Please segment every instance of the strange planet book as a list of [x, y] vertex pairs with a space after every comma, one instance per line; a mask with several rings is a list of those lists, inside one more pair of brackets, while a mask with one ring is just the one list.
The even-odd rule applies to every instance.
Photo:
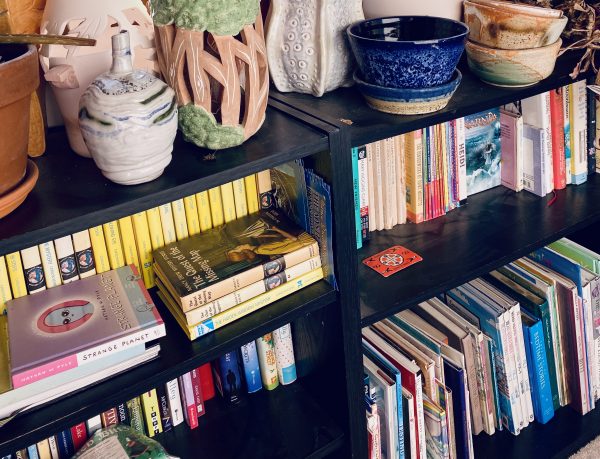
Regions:
[[11, 374], [13, 386], [17, 388], [85, 364], [91, 364], [96, 360], [165, 335], [164, 324], [134, 265], [130, 265], [96, 275], [7, 302]]
[[499, 107], [465, 117], [465, 140], [467, 175], [467, 196], [501, 185], [501, 128]]

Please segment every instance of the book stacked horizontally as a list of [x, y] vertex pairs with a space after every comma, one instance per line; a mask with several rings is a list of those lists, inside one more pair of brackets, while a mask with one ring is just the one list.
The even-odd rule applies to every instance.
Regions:
[[3, 366], [0, 381], [0, 419], [10, 418], [19, 412], [77, 390], [145, 362], [158, 355], [159, 344], [146, 348], [146, 344], [165, 335], [164, 324], [135, 267], [130, 265], [67, 284], [9, 301], [7, 305], [7, 327], [0, 328], [0, 362]]
[[314, 238], [293, 223], [278, 210], [268, 210], [243, 217], [189, 238], [168, 244], [154, 253], [156, 281], [160, 296], [190, 339], [195, 339], [305, 287], [323, 278], [318, 245]]

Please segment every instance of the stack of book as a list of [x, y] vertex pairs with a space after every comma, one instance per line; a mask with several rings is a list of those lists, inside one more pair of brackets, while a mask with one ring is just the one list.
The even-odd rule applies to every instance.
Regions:
[[243, 217], [195, 236], [168, 244], [154, 252], [154, 268], [159, 295], [189, 338], [193, 340], [309, 285], [323, 278], [318, 244], [315, 239], [292, 222], [280, 211], [272, 209]]
[[127, 266], [35, 294], [9, 301], [7, 305], [7, 328], [0, 329], [0, 362], [4, 365], [1, 372], [0, 419], [10, 418], [20, 412], [92, 384], [156, 357], [159, 351], [159, 345], [146, 346], [151, 342], [165, 335], [164, 324], [135, 268]]
[[600, 337], [597, 325], [600, 300], [600, 255], [567, 239], [561, 239], [499, 269], [364, 329], [363, 334], [366, 415], [373, 457], [474, 457], [472, 436], [483, 432], [490, 435], [501, 429], [517, 435], [534, 421], [544, 424], [552, 419], [556, 410], [566, 405], [584, 415], [592, 410], [600, 397]]

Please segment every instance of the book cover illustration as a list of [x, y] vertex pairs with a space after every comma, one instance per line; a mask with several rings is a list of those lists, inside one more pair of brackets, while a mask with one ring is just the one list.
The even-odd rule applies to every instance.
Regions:
[[[316, 244], [315, 240], [310, 235], [294, 224], [278, 210], [273, 209], [246, 216], [200, 234], [167, 245], [153, 254], [161, 273], [181, 297], [198, 291], [257, 266], [263, 265], [264, 277], [271, 276], [285, 270], [285, 255]], [[202, 304], [215, 298], [205, 298]]]
[[11, 371], [15, 388], [19, 385], [15, 380], [16, 373], [25, 375], [35, 370], [21, 385], [70, 369], [143, 341], [127, 339], [137, 332], [142, 332], [160, 325], [164, 329], [163, 322], [137, 272], [129, 266], [121, 268], [50, 289], [40, 293], [19, 298], [8, 303], [9, 342], [11, 359]]
[[308, 214], [307, 191], [304, 165], [302, 159], [291, 162], [285, 163], [270, 170], [271, 183], [275, 207], [281, 210], [293, 221], [302, 228], [308, 230]]
[[500, 116], [499, 109], [496, 108], [465, 117], [465, 131], [467, 174], [467, 196], [492, 188], [501, 184], [501, 143], [500, 139], [501, 133]]

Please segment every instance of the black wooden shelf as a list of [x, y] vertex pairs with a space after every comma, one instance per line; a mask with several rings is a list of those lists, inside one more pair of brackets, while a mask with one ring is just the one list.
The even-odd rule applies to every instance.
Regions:
[[0, 220], [0, 255], [44, 242], [181, 198], [280, 164], [328, 149], [328, 140], [326, 135], [294, 120], [277, 109], [268, 108], [264, 124], [257, 134], [240, 146], [216, 152], [215, 160], [204, 160], [205, 156], [211, 152], [184, 141], [179, 134], [174, 145], [173, 160], [161, 177], [148, 183], [132, 186], [118, 185], [104, 178], [91, 159], [82, 158], [70, 150], [64, 129], [51, 129], [47, 136], [47, 150], [43, 157], [34, 159], [40, 171], [40, 177], [33, 191], [16, 211]]
[[156, 295], [152, 293], [154, 299], [166, 324], [167, 336], [160, 340], [161, 349], [159, 358], [91, 387], [20, 415], [0, 429], [0, 457], [4, 456], [72, 426], [178, 376], [285, 324], [316, 310], [328, 306], [336, 301], [336, 292], [324, 281], [320, 281], [291, 295], [192, 342], [186, 336]]
[[524, 98], [567, 84], [573, 81], [569, 75], [581, 55], [572, 51], [558, 59], [554, 73], [546, 79], [535, 85], [523, 88], [509, 88], [494, 86], [484, 83], [469, 71], [463, 58], [460, 67], [463, 77], [459, 87], [447, 106], [441, 110], [430, 114], [420, 115], [395, 115], [383, 113], [370, 108], [356, 88], [342, 88], [326, 94], [319, 98], [295, 93], [281, 93], [272, 88], [270, 95], [274, 99], [294, 107], [323, 121], [348, 130], [350, 137], [350, 141], [353, 146], [361, 145], [457, 118]]
[[[571, 186], [556, 192], [557, 200], [548, 207], [552, 194], [543, 199], [525, 191], [517, 193], [501, 186], [469, 197], [466, 205], [434, 220], [416, 225], [410, 224], [399, 225], [390, 230], [370, 233], [371, 239], [358, 253], [358, 271], [361, 306], [362, 325], [366, 326], [419, 302], [425, 300], [518, 258], [550, 242], [600, 220], [600, 177], [596, 174], [588, 177], [587, 183], [577, 186]], [[374, 271], [362, 264], [362, 260], [394, 245], [402, 245], [424, 257], [422, 261], [385, 279]]]
[[550, 458], [563, 459], [570, 456], [600, 434], [600, 409], [596, 409], [584, 416], [581, 415], [569, 407], [564, 407], [555, 412], [554, 418], [544, 425], [535, 422], [522, 430], [518, 436], [514, 436], [506, 431], [498, 432], [491, 436], [482, 433], [474, 438], [475, 457], [490, 459], [521, 458]]
[[344, 437], [343, 432], [307, 393], [299, 381], [288, 386], [281, 386], [272, 391], [263, 390], [257, 393], [248, 395], [239, 406], [226, 406], [222, 400], [213, 399], [206, 403], [206, 414], [200, 418], [198, 428], [190, 431], [185, 423], [168, 432], [159, 435], [155, 438], [164, 446], [168, 453], [186, 459], [198, 458], [209, 459], [280, 459], [321, 458], [337, 450], [343, 445]]

